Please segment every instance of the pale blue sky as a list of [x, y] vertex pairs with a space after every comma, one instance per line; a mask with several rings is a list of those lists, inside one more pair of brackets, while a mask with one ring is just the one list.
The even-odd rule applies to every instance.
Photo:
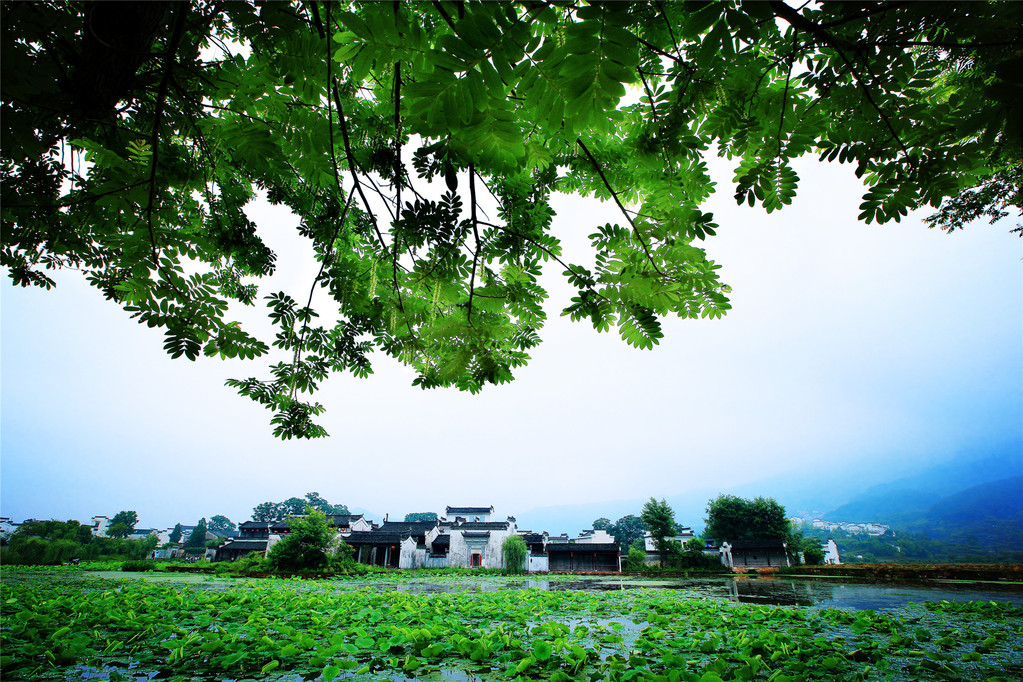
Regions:
[[[722, 229], [705, 245], [733, 289], [731, 313], [722, 321], [667, 321], [662, 346], [645, 352], [557, 316], [571, 292], [554, 282], [544, 343], [514, 383], [473, 396], [446, 390], [427, 392], [411, 387], [412, 373], [379, 356], [371, 379], [333, 378], [318, 395], [331, 438], [312, 442], [279, 442], [272, 437], [267, 412], [223, 386], [225, 377], [266, 376], [265, 363], [172, 360], [163, 353], [161, 333], [138, 325], [70, 273], [61, 273], [59, 287], [50, 292], [2, 287], [2, 433], [0, 437], [0, 516], [80, 519], [135, 508], [142, 526], [163, 527], [217, 514], [244, 521], [255, 504], [316, 490], [331, 501], [397, 515], [458, 504], [494, 504], [503, 516], [549, 505], [672, 496], [693, 489], [739, 485], [778, 473], [853, 467], [874, 478], [1022, 436], [1023, 415], [1023, 241], [1007, 232], [1016, 222], [976, 226], [952, 235], [925, 229], [918, 216], [886, 226], [857, 224], [858, 189], [849, 169], [806, 162], [800, 166], [801, 189], [794, 205], [772, 215], [734, 204], [726, 181], [711, 206]], [[263, 290], [307, 291], [313, 272], [291, 239], [294, 221], [277, 210], [256, 211], [260, 233], [281, 253], [282, 274]], [[599, 223], [617, 219], [610, 206], [570, 199], [559, 203], [555, 229], [571, 250]]]

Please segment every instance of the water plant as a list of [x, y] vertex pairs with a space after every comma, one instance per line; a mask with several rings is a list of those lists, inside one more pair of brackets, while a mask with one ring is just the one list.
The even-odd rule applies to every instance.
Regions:
[[392, 589], [410, 583], [394, 576], [388, 583], [364, 578], [340, 580], [237, 580], [209, 577], [186, 585], [133, 579], [108, 580], [71, 572], [5, 571], [1, 591], [0, 666], [4, 680], [92, 678], [119, 680], [141, 675], [161, 678], [266, 679], [409, 679], [459, 671], [470, 679], [557, 680], [653, 680], [715, 682], [719, 680], [871, 679], [908, 678], [990, 680], [1023, 678], [1023, 608], [999, 603], [938, 603], [894, 613], [774, 607], [693, 598], [678, 590], [644, 589], [599, 593], [567, 590], [501, 589], [514, 581], [491, 576], [463, 581], [465, 589], [442, 591]]

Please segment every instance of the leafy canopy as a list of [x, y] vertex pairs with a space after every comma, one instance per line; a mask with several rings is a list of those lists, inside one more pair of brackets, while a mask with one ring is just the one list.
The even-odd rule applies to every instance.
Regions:
[[305, 514], [306, 508], [310, 507], [330, 515], [350, 513], [347, 506], [342, 504], [335, 505], [330, 503], [317, 492], [308, 492], [304, 498], [292, 497], [280, 502], [263, 502], [254, 507], [252, 519], [256, 521], [281, 521], [291, 516], [299, 516]]
[[658, 502], [655, 498], [651, 497], [649, 501], [644, 504], [641, 515], [642, 521], [651, 534], [655, 546], [661, 558], [662, 565], [667, 565], [669, 558], [681, 550], [673, 538], [677, 532], [677, 527], [673, 510], [664, 499]]
[[720, 542], [733, 542], [768, 540], [790, 540], [791, 527], [784, 507], [772, 498], [757, 497], [751, 500], [732, 495], [720, 495], [708, 502], [705, 535]]
[[236, 530], [237, 526], [228, 517], [221, 515], [213, 515], [207, 524], [208, 530], [216, 532], [227, 532]]
[[324, 512], [307, 506], [305, 516], [289, 516], [288, 521], [288, 532], [282, 539], [272, 546], [267, 556], [267, 560], [273, 569], [286, 571], [315, 570], [325, 568], [330, 562], [331, 555], [340, 547], [347, 547], [328, 523]]
[[[919, 205], [940, 208], [934, 223], [947, 229], [1019, 208], [1023, 77], [1021, 3], [817, 3], [797, 9], [783, 2], [547, 3], [320, 3], [4, 3], [0, 108], [1, 260], [16, 285], [54, 286], [46, 270], [73, 267], [139, 322], [165, 331], [165, 350], [174, 357], [269, 358], [270, 377], [230, 380], [228, 384], [270, 410], [279, 438], [326, 436], [314, 419], [324, 408], [309, 397], [331, 372], [369, 376], [371, 352], [379, 350], [414, 369], [420, 387], [455, 386], [468, 392], [509, 381], [538, 343], [545, 319], [542, 265], [549, 263], [577, 291], [561, 312], [644, 349], [659, 343], [664, 316], [718, 318], [729, 309], [728, 289], [701, 245], [718, 227], [703, 205], [714, 189], [704, 158], [713, 151], [732, 161], [735, 200], [773, 212], [792, 202], [799, 183], [791, 162], [805, 155], [851, 164], [866, 186], [859, 217], [866, 222], [897, 220]], [[260, 292], [259, 280], [275, 271], [276, 258], [243, 208], [259, 193], [293, 211], [320, 264], [306, 292]], [[590, 225], [591, 262], [566, 261], [549, 199], [555, 191], [610, 201], [618, 210], [606, 224]], [[277, 335], [258, 339], [234, 320], [231, 305], [255, 305], [263, 297]]]
[[207, 528], [207, 522], [205, 518], [201, 518], [191, 532], [185, 544], [185, 548], [205, 548]]

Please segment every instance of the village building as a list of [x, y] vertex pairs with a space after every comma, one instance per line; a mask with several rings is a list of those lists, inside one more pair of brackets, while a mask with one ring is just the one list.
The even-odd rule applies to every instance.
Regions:
[[[213, 561], [234, 561], [248, 554], [258, 552], [265, 556], [272, 545], [281, 538], [281, 534], [271, 534], [271, 528], [274, 524], [270, 522], [252, 521], [247, 521], [239, 524], [235, 536], [227, 540], [213, 551]], [[186, 540], [188, 536], [183, 530], [182, 538]]]
[[91, 523], [93, 535], [99, 537], [106, 537], [107, 528], [109, 527], [111, 518], [105, 516], [100, 515], [92, 517]]
[[475, 568], [505, 568], [502, 549], [505, 539], [516, 534], [516, 526], [514, 521], [479, 521], [458, 520], [449, 528], [450, 542], [448, 565]]
[[411, 555], [416, 546], [416, 541], [407, 534], [396, 532], [386, 532], [379, 530], [370, 531], [353, 531], [344, 537], [344, 541], [354, 549], [354, 560], [358, 563], [394, 568], [400, 568], [401, 557], [403, 552]]
[[[654, 538], [648, 530], [643, 536], [646, 565], [660, 565], [661, 557]], [[695, 537], [695, 534], [690, 527], [682, 527], [676, 535], [665, 539], [679, 544], [680, 551], [684, 549], [686, 543]]]
[[837, 565], [842, 563], [840, 560], [837, 545], [833, 539], [829, 539], [826, 543], [821, 546], [821, 549], [824, 554], [824, 564]]
[[465, 521], [482, 522], [489, 522], [494, 512], [494, 506], [484, 507], [463, 507], [447, 506], [445, 512], [445, 519], [455, 519], [461, 516]]
[[568, 543], [548, 543], [546, 547], [549, 571], [553, 573], [560, 572], [621, 572], [620, 549], [618, 543], [570, 542]]
[[760, 541], [738, 542], [733, 543], [723, 542], [720, 547], [721, 563], [731, 569], [783, 567], [791, 566], [787, 549], [787, 543], [781, 540], [758, 540]]

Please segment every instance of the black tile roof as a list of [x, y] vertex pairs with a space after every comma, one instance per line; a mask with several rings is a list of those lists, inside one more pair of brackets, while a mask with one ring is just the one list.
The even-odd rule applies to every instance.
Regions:
[[484, 522], [477, 522], [465, 521], [452, 525], [452, 530], [506, 530], [510, 527], [510, 523], [506, 521]]
[[471, 515], [484, 514], [491, 514], [495, 511], [493, 506], [487, 507], [458, 507], [448, 506], [446, 509], [446, 515], [459, 514]]
[[408, 534], [398, 533], [392, 533], [380, 531], [357, 531], [352, 533], [343, 540], [350, 545], [396, 545], [401, 544], [403, 540], [409, 536]]
[[422, 535], [438, 526], [438, 521], [432, 521], [410, 522], [396, 521], [385, 521], [380, 525], [380, 530], [384, 532], [401, 532], [410, 533], [416, 535]]
[[[238, 528], [269, 528], [272, 524], [270, 522], [258, 521], [245, 521], [240, 524]], [[183, 530], [186, 527], [182, 526]]]
[[490, 537], [490, 531], [465, 531], [463, 534], [464, 537], [471, 538], [479, 538]]
[[436, 547], [450, 546], [450, 535], [446, 534], [441, 534], [436, 537], [432, 544], [435, 548]]
[[261, 540], [257, 539], [234, 539], [216, 548], [217, 550], [242, 549], [266, 549], [268, 540], [264, 539]]
[[540, 533], [529, 533], [521, 535], [527, 544], [533, 544], [542, 543], [544, 540], [544, 535]]
[[344, 526], [349, 525], [358, 520], [363, 518], [364, 514], [336, 514], [334, 515], [327, 515], [328, 521], [333, 525]]

